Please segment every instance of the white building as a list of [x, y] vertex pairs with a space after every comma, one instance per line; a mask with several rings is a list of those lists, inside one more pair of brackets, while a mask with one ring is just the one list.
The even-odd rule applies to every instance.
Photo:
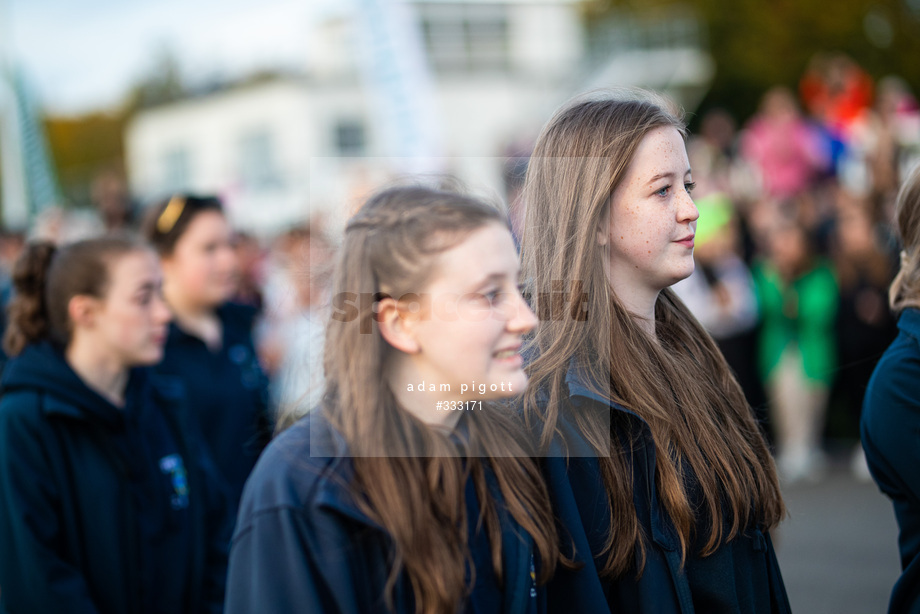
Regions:
[[[377, 24], [354, 17], [325, 21], [310, 38], [309, 62], [303, 75], [273, 78], [146, 110], [137, 115], [126, 132], [126, 157], [132, 191], [145, 202], [182, 189], [221, 195], [236, 225], [267, 234], [320, 212], [342, 219], [357, 199], [397, 173], [414, 167], [391, 158], [400, 153], [398, 129], [394, 137], [393, 123], [420, 121], [422, 128], [438, 134], [427, 168], [455, 174], [475, 190], [501, 194], [502, 157], [511, 143], [532, 140], [557, 105], [582, 89], [607, 85], [644, 85], [667, 89], [670, 82], [650, 67], [639, 74], [599, 60], [596, 49], [589, 54], [577, 0], [527, 0], [459, 1], [415, 0], [405, 6], [411, 31], [418, 39], [420, 75], [404, 70], [401, 93], [411, 92], [407, 108], [387, 107], [386, 95], [373, 72], [380, 51], [364, 44]], [[680, 70], [681, 80], [706, 85], [712, 68], [698, 48], [689, 50], [693, 71]], [[688, 51], [683, 45], [675, 51], [685, 63]], [[367, 4], [385, 5], [385, 0], [361, 0]], [[674, 74], [673, 65], [659, 69]], [[411, 115], [424, 110], [424, 120]]]

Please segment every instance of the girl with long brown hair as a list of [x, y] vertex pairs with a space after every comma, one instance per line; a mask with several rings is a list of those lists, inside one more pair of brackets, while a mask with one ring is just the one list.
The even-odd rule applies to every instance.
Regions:
[[753, 413], [714, 342], [668, 287], [692, 274], [694, 232], [698, 213], [690, 196], [693, 184], [686, 152], [684, 123], [650, 94], [615, 95], [595, 94], [564, 105], [543, 129], [530, 162], [524, 193], [526, 213], [522, 252], [523, 266], [541, 323], [528, 350], [531, 384], [524, 397], [525, 414], [541, 433], [544, 472], [561, 530], [563, 552], [584, 564], [578, 571], [561, 570], [549, 587], [550, 610], [588, 612], [784, 612], [790, 609], [768, 532], [779, 523], [785, 512], [773, 462]]
[[528, 383], [519, 351], [523, 337], [538, 323], [518, 290], [519, 263], [507, 222], [496, 210], [464, 196], [418, 187], [389, 189], [371, 198], [348, 223], [335, 276], [325, 356], [326, 391], [321, 406], [281, 434], [265, 451], [246, 487], [231, 554], [228, 613], [310, 611], [329, 613], [388, 612], [408, 613], [537, 612], [546, 606], [543, 587], [556, 566], [558, 547], [548, 497], [531, 454], [535, 453], [508, 411], [489, 402], [521, 392]]

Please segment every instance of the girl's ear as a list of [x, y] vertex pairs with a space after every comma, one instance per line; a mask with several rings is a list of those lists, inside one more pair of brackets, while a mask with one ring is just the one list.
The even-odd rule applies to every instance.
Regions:
[[394, 298], [388, 297], [377, 302], [377, 320], [382, 337], [393, 347], [407, 354], [415, 354], [420, 351], [420, 347], [413, 334], [412, 322], [414, 315], [405, 313], [401, 310], [398, 302]]
[[97, 314], [100, 304], [99, 299], [86, 295], [75, 295], [70, 300], [68, 304], [68, 317], [75, 327], [81, 327], [85, 328], [92, 327], [95, 323]]
[[599, 246], [603, 246], [607, 245], [609, 238], [608, 232], [609, 228], [609, 213], [605, 213], [601, 218], [596, 227], [596, 241]]
[[604, 246], [608, 244], [609, 240], [610, 221], [611, 211], [613, 204], [613, 195], [611, 195], [606, 204], [603, 212], [599, 219], [596, 229], [596, 241], [599, 246]]

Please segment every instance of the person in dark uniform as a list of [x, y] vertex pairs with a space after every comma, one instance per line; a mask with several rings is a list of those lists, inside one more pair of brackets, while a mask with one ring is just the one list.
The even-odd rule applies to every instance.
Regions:
[[4, 344], [11, 357], [0, 385], [0, 613], [171, 614], [221, 611], [230, 533], [214, 471], [186, 419], [181, 383], [154, 375], [148, 366], [160, 360], [170, 314], [160, 295], [161, 275], [156, 255], [147, 247], [118, 238], [88, 240], [57, 250], [49, 243], [30, 244], [14, 269], [15, 294]]
[[530, 161], [523, 199], [527, 207], [522, 244], [523, 270], [543, 323], [528, 346], [530, 386], [524, 394], [524, 414], [539, 429], [544, 451], [543, 469], [560, 527], [563, 551], [584, 565], [577, 571], [561, 570], [548, 586], [550, 609], [560, 612], [703, 613], [778, 614], [790, 609], [769, 533], [786, 514], [774, 464], [752, 410], [715, 343], [669, 287], [694, 271], [693, 249], [698, 212], [689, 194], [694, 186], [686, 151], [684, 124], [654, 94], [593, 94], [566, 103], [545, 126]]
[[325, 352], [326, 390], [322, 405], [279, 435], [266, 450], [246, 486], [231, 552], [227, 602], [227, 614], [278, 614], [297, 611], [331, 614], [398, 613], [537, 614], [546, 610], [544, 585], [556, 566], [558, 547], [548, 500], [528, 443], [509, 408], [489, 403], [518, 393], [527, 385], [519, 351], [523, 336], [538, 323], [517, 289], [519, 264], [508, 225], [498, 211], [460, 195], [407, 186], [384, 191], [369, 200], [347, 226], [333, 291], [334, 305]]
[[900, 269], [892, 284], [889, 297], [892, 310], [900, 313], [898, 321], [898, 335], [880, 359], [868, 384], [861, 419], [861, 438], [870, 472], [881, 491], [891, 499], [899, 529], [898, 542], [902, 572], [892, 591], [888, 609], [891, 614], [920, 612], [920, 166], [916, 166], [906, 179], [899, 193], [896, 206], [896, 222], [903, 247]]
[[164, 358], [157, 371], [179, 377], [185, 382], [191, 411], [195, 414], [212, 456], [225, 479], [231, 505], [228, 511], [234, 517], [243, 486], [259, 455], [270, 438], [272, 429], [268, 405], [268, 381], [259, 363], [253, 340], [253, 326], [257, 313], [254, 308], [228, 302], [235, 289], [236, 259], [231, 242], [231, 231], [219, 201], [211, 197], [176, 196], [151, 208], [145, 220], [142, 232], [159, 253], [164, 273], [164, 295], [174, 315], [167, 338]]

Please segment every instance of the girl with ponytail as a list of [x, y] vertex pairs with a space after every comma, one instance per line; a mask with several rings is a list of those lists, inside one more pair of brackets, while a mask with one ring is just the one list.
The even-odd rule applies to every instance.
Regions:
[[229, 527], [212, 521], [220, 515], [221, 501], [208, 494], [207, 462], [199, 456], [200, 443], [184, 423], [181, 388], [152, 376], [147, 367], [161, 360], [169, 313], [160, 293], [161, 277], [156, 255], [145, 246], [118, 237], [83, 241], [58, 250], [50, 243], [29, 244], [12, 272], [15, 290], [4, 345], [10, 356], [0, 384], [0, 612], [121, 614], [126, 612], [165, 613], [217, 612], [221, 609]]
[[377, 612], [424, 614], [467, 612], [538, 612], [544, 607], [542, 587], [557, 565], [556, 534], [544, 487], [530, 455], [534, 452], [508, 412], [490, 401], [522, 392], [527, 382], [519, 352], [523, 337], [537, 322], [518, 290], [518, 261], [507, 221], [495, 210], [465, 196], [418, 187], [388, 189], [371, 198], [348, 224], [335, 277], [333, 313], [328, 324], [325, 360], [326, 391], [321, 407], [281, 434], [264, 453], [246, 487], [231, 552], [228, 600], [229, 613], [311, 611], [338, 614]]
[[861, 438], [871, 473], [880, 488], [892, 501], [900, 531], [899, 546], [903, 573], [895, 585], [890, 599], [889, 612], [920, 612], [920, 470], [920, 335], [920, 166], [916, 166], [906, 179], [897, 198], [895, 219], [902, 246], [900, 270], [890, 287], [890, 305], [893, 311], [900, 313], [898, 324], [899, 333], [877, 364], [866, 391], [861, 418]]

